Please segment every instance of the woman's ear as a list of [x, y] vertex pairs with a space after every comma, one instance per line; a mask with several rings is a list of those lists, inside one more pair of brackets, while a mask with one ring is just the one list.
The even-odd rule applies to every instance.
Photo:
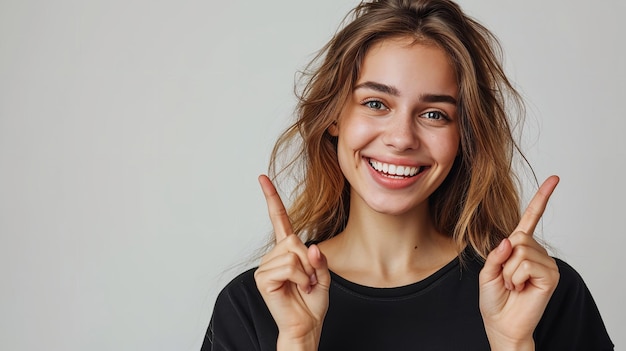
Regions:
[[327, 128], [328, 132], [331, 136], [337, 137], [338, 135], [338, 125], [336, 120], [334, 120], [331, 125]]

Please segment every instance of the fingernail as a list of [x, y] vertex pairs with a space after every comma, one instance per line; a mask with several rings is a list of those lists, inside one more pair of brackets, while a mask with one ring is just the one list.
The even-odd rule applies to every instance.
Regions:
[[507, 239], [503, 239], [498, 246], [498, 250], [499, 252], [503, 252], [505, 248], [504, 241]]
[[319, 248], [320, 247], [314, 246], [315, 251], [315, 255], [318, 260], [322, 259], [321, 258], [321, 252]]

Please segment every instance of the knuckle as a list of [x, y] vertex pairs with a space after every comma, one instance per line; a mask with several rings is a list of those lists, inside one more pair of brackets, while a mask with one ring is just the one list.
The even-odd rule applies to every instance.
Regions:
[[560, 274], [559, 267], [558, 267], [556, 259], [552, 257], [550, 257], [550, 261], [551, 263], [550, 265], [551, 267], [555, 272]]
[[553, 277], [555, 282], [555, 284], [554, 284], [556, 288], [556, 286], [560, 280], [560, 272], [557, 271], [553, 273]]
[[520, 263], [520, 269], [522, 269], [524, 271], [530, 271], [532, 268], [533, 263], [527, 260], [525, 260]]
[[273, 215], [280, 216], [286, 216], [287, 212], [285, 208], [282, 203], [282, 201], [279, 196], [278, 193], [274, 193], [270, 198], [270, 211]]
[[283, 268], [284, 269], [284, 273], [288, 276], [292, 276], [297, 272], [297, 268], [293, 265], [288, 265]]
[[511, 241], [512, 246], [514, 246], [518, 243], [523, 240], [525, 234], [524, 233], [524, 232], [518, 230], [514, 232], [507, 238]]
[[514, 248], [514, 250], [516, 255], [524, 257], [528, 257], [530, 255], [531, 249], [527, 246], [523, 245], [519, 245]]
[[298, 255], [291, 251], [286, 253], [286, 258], [288, 265], [293, 266], [300, 263], [298, 262], [300, 261]]
[[260, 291], [261, 290], [265, 284], [265, 281], [263, 272], [259, 270], [258, 270], [254, 272], [254, 276], [255, 282]]
[[533, 233], [523, 230], [519, 229], [521, 230], [517, 230], [514, 234], [518, 239], [522, 241], [526, 241], [528, 238], [532, 238]]
[[295, 245], [302, 244], [302, 243], [297, 235], [288, 235], [285, 239], [287, 243], [291, 245]]

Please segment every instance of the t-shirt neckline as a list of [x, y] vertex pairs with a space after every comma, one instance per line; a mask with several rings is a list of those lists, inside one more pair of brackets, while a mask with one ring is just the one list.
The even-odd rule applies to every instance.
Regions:
[[366, 299], [396, 299], [405, 297], [408, 298], [425, 292], [437, 284], [456, 269], [459, 269], [460, 263], [458, 256], [429, 276], [419, 281], [406, 285], [395, 287], [372, 287], [359, 284], [346, 279], [334, 272], [330, 270], [331, 278], [331, 289], [335, 287], [348, 294], [359, 296]]

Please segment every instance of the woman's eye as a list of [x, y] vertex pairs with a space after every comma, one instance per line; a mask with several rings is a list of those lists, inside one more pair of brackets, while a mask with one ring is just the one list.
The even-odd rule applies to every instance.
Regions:
[[448, 119], [447, 115], [446, 115], [440, 111], [429, 111], [424, 113], [421, 115], [425, 118], [435, 120], [444, 120]]
[[380, 101], [376, 100], [370, 100], [372, 101], [367, 101], [363, 104], [367, 107], [374, 110], [384, 110], [388, 108]]

